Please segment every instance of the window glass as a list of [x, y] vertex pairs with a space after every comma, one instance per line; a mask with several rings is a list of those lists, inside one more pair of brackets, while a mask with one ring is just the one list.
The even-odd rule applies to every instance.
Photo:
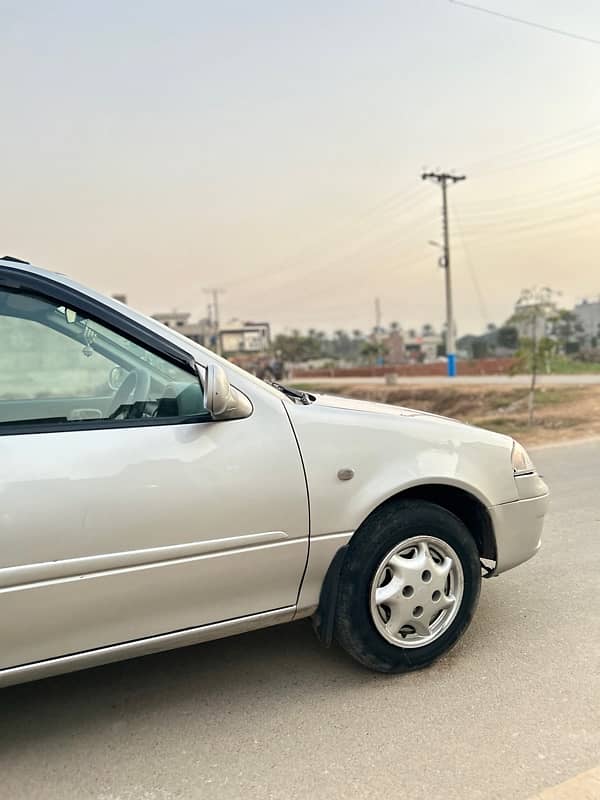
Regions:
[[0, 424], [19, 422], [61, 423], [85, 420], [135, 420], [186, 417], [206, 413], [200, 384], [197, 377], [125, 337], [71, 309], [32, 295], [0, 289]]

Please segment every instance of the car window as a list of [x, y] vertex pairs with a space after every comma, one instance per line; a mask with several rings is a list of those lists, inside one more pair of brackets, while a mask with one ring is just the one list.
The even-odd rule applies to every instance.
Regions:
[[0, 425], [22, 422], [44, 424], [78, 422], [95, 419], [109, 424], [113, 421], [174, 419], [206, 414], [202, 389], [198, 377], [107, 327], [53, 301], [15, 291], [0, 289]]

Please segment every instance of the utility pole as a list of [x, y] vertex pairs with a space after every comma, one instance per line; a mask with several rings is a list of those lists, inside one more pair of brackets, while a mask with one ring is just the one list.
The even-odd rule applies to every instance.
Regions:
[[212, 324], [215, 336], [215, 350], [218, 355], [221, 355], [220, 327], [219, 308], [219, 294], [224, 293], [225, 289], [215, 288], [204, 289], [204, 292], [212, 297], [213, 325]]
[[376, 360], [377, 365], [382, 364], [382, 356], [380, 348], [381, 318], [381, 308], [380, 297], [375, 297], [375, 324], [374, 335], [376, 347], [377, 347]]
[[423, 172], [421, 180], [431, 180], [441, 186], [442, 191], [443, 247], [443, 266], [445, 270], [446, 310], [446, 321], [447, 325], [446, 338], [447, 371], [448, 377], [454, 377], [456, 373], [455, 331], [451, 285], [450, 255], [447, 189], [448, 183], [454, 183], [465, 180], [466, 176], [457, 176], [446, 173]]
[[380, 298], [376, 297], [374, 302], [375, 312], [375, 327], [374, 334], [375, 332], [375, 337], [378, 341], [381, 325], [381, 309]]

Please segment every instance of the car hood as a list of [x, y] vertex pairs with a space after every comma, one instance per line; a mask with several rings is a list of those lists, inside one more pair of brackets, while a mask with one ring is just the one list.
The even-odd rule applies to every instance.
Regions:
[[350, 411], [406, 417], [426, 416], [457, 423], [458, 424], [465, 424], [451, 418], [405, 407], [376, 402], [366, 401], [331, 395], [313, 395], [316, 399], [315, 403], [320, 406]]
[[[353, 501], [359, 505], [366, 498], [376, 497], [372, 507], [403, 490], [422, 483], [445, 484], [464, 489], [477, 497], [487, 506], [514, 501], [517, 496], [511, 461], [512, 440], [507, 436], [441, 416], [403, 407], [325, 395], [317, 395], [311, 404], [289, 403], [288, 411], [298, 442], [315, 508], [321, 498], [331, 492], [338, 470], [349, 468], [356, 472], [351, 487]], [[320, 527], [322, 531], [333, 531], [339, 522], [332, 519]], [[339, 510], [340, 501], [333, 504]]]

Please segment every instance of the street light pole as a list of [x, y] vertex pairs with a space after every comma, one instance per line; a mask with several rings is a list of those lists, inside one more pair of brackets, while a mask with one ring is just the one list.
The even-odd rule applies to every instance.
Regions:
[[445, 272], [446, 318], [446, 343], [447, 373], [450, 378], [456, 376], [456, 362], [455, 329], [452, 296], [450, 260], [449, 226], [448, 217], [447, 186], [449, 182], [454, 183], [465, 180], [466, 176], [456, 176], [445, 173], [422, 173], [422, 180], [430, 179], [439, 184], [442, 190], [443, 250], [443, 265]]

